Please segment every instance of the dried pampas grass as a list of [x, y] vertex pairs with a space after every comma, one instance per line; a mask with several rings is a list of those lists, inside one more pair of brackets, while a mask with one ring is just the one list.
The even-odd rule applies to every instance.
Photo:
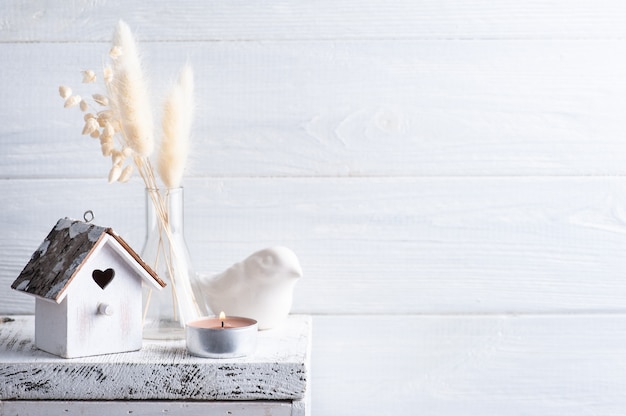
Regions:
[[111, 107], [118, 116], [118, 120], [126, 141], [128, 145], [141, 156], [146, 157], [152, 153], [153, 147], [153, 126], [150, 102], [134, 36], [125, 22], [119, 21], [114, 34], [112, 50], [116, 50], [111, 67], [113, 73], [110, 82], [106, 83]]
[[64, 107], [66, 108], [75, 107], [73, 106], [79, 105], [82, 99], [81, 98], [79, 95], [72, 95], [65, 100]]
[[193, 92], [194, 83], [192, 68], [187, 65], [182, 70], [175, 85], [171, 89], [165, 101], [162, 122], [163, 133], [158, 158], [158, 172], [166, 187], [171, 188], [180, 187], [189, 152], [189, 146], [194, 107]]
[[68, 99], [72, 94], [72, 92], [71, 88], [63, 85], [61, 86], [58, 88], [60, 96], [64, 99]]
[[[161, 253], [172, 284], [174, 316], [177, 317], [176, 305], [194, 307], [199, 311], [199, 307], [193, 295], [189, 281], [182, 274], [185, 258], [174, 248], [174, 241], [170, 224], [170, 214], [164, 197], [169, 191], [161, 194], [150, 158], [154, 145], [154, 138], [151, 104], [136, 42], [127, 24], [120, 20], [115, 29], [112, 46], [109, 52], [109, 63], [103, 68], [102, 77], [107, 94], [92, 93], [89, 99], [84, 99], [66, 86], [59, 87], [59, 94], [64, 101], [64, 107], [77, 107], [84, 113], [82, 134], [99, 139], [102, 155], [111, 159], [111, 168], [108, 174], [108, 182], [128, 182], [135, 167], [149, 192], [158, 220], [160, 238], [169, 240], [169, 253]], [[158, 173], [166, 188], [179, 188], [188, 156], [193, 112], [193, 72], [189, 66], [184, 66], [177, 81], [170, 91], [164, 104], [162, 125], [163, 133], [158, 158]], [[82, 83], [92, 84], [98, 80], [95, 71], [85, 69], [82, 73]], [[184, 300], [191, 297], [193, 306], [184, 305]]]
[[[154, 133], [151, 103], [137, 45], [129, 26], [124, 21], [119, 21], [115, 29], [111, 48], [109, 52], [109, 62], [103, 68], [102, 77], [107, 94], [91, 93], [89, 101], [74, 93], [69, 86], [59, 86], [59, 94], [64, 100], [64, 108], [77, 107], [85, 113], [82, 134], [99, 139], [103, 156], [112, 156], [112, 166], [108, 176], [109, 182], [127, 182], [133, 170], [130, 164], [125, 165], [128, 159], [133, 162], [147, 189], [155, 189], [159, 188], [150, 159], [154, 146]], [[192, 68], [187, 64], [181, 71], [164, 104], [162, 124], [163, 131], [160, 149], [158, 153], [158, 173], [166, 188], [180, 187], [188, 156], [194, 104], [193, 99], [194, 80]], [[93, 84], [98, 78], [94, 70], [83, 70], [82, 83]]]

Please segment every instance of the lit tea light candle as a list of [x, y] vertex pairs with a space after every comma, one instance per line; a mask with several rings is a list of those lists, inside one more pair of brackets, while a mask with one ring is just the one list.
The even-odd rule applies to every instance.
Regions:
[[231, 358], [244, 356], [253, 352], [256, 346], [258, 327], [257, 321], [249, 318], [225, 316], [224, 312], [221, 312], [219, 317], [208, 318], [204, 318], [186, 323], [186, 339], [188, 351], [193, 355], [201, 357], [214, 358]]

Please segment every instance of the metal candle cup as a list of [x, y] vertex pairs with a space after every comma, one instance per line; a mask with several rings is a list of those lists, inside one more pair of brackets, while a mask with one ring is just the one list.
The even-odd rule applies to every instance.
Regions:
[[257, 321], [249, 318], [239, 317], [232, 317], [222, 318], [204, 318], [186, 323], [186, 337], [187, 349], [192, 355], [209, 358], [228, 358], [241, 357], [252, 353], [256, 347], [258, 328]]

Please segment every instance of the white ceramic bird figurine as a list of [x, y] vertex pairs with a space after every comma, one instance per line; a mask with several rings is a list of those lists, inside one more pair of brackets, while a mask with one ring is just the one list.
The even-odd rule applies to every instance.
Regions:
[[277, 326], [284, 321], [291, 309], [294, 285], [302, 275], [302, 270], [298, 259], [293, 251], [288, 248], [279, 246], [264, 249], [254, 253], [244, 260], [233, 265], [222, 273], [212, 277], [205, 277], [201, 279], [201, 286], [203, 294], [212, 311], [217, 315], [222, 311], [228, 316], [239, 316], [251, 318], [257, 320], [259, 329], [269, 329]]

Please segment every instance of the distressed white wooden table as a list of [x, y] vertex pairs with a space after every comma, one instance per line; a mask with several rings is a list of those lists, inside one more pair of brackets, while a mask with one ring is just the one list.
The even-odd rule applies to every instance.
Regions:
[[34, 318], [30, 316], [13, 316], [0, 319], [0, 415], [117, 415], [179, 414], [192, 415], [277, 415], [303, 416], [309, 414], [311, 317], [293, 314], [281, 328], [260, 332], [257, 349], [252, 356], [232, 359], [211, 359], [194, 357], [187, 353], [184, 341], [144, 341], [141, 351], [71, 359], [63, 359], [34, 348]]

